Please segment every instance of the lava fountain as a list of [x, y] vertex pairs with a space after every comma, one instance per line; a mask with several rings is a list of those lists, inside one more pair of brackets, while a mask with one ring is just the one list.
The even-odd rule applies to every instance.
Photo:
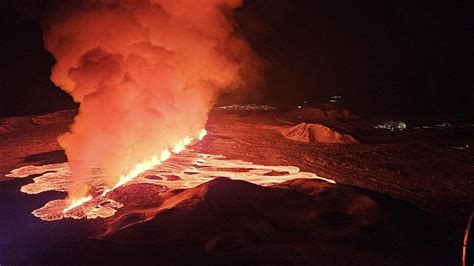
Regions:
[[[106, 196], [107, 194], [115, 189], [128, 183], [134, 179], [141, 174], [145, 172], [154, 168], [170, 158], [171, 154], [168, 150], [164, 150], [160, 152], [160, 156], [154, 155], [150, 158], [143, 161], [135, 165], [131, 171], [125, 175], [120, 176], [119, 181], [110, 188], [105, 188], [101, 194], [102, 197]], [[65, 213], [84, 204], [84, 203], [88, 202], [94, 198], [93, 196], [90, 195], [79, 198], [72, 198], [70, 205], [63, 209], [63, 213]], [[187, 136], [180, 140], [174, 145], [173, 149], [173, 153], [177, 154], [185, 150], [186, 146], [192, 143], [193, 138]], [[202, 129], [198, 135], [198, 140], [202, 140], [207, 133], [206, 129]]]
[[[44, 38], [45, 47], [56, 59], [51, 78], [54, 83], [68, 93], [80, 104], [79, 113], [69, 131], [58, 138], [59, 143], [66, 153], [72, 180], [65, 189], [68, 193], [69, 205], [63, 209], [66, 213], [93, 200], [96, 186], [86, 181], [94, 176], [101, 179], [95, 182], [104, 185], [102, 196], [134, 179], [137, 175], [152, 168], [168, 159], [171, 153], [180, 153], [195, 139], [202, 139], [208, 114], [218, 95], [223, 92], [237, 91], [255, 86], [259, 72], [260, 61], [251, 50], [248, 44], [235, 30], [236, 24], [232, 17], [232, 10], [242, 5], [242, 0], [214, 0], [200, 1], [178, 0], [91, 0], [77, 1], [67, 0], [59, 2], [58, 6], [46, 23]], [[96, 175], [90, 168], [100, 169], [102, 175]]]

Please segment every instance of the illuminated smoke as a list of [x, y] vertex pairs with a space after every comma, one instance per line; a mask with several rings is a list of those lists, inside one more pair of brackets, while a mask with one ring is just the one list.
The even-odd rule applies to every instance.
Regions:
[[[44, 36], [45, 46], [54, 56], [57, 62], [52, 71], [52, 81], [71, 95], [80, 105], [79, 113], [69, 131], [57, 139], [65, 150], [73, 176], [77, 181], [90, 175], [91, 167], [98, 166], [103, 169], [106, 179], [102, 181], [108, 186], [116, 184], [120, 176], [129, 172], [137, 164], [163, 150], [172, 148], [175, 143], [187, 136], [198, 137], [200, 130], [205, 126], [208, 113], [219, 94], [253, 86], [258, 76], [259, 61], [242, 38], [236, 32], [231, 10], [240, 7], [242, 1], [230, 0], [84, 0], [80, 1], [62, 1], [62, 5], [49, 20]], [[89, 188], [73, 184], [68, 190], [70, 197], [84, 196]]]

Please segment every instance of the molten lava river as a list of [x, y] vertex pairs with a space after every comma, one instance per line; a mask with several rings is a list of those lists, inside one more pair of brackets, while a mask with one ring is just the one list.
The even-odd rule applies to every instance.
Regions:
[[[185, 146], [194, 144], [191, 138], [185, 138], [170, 151], [162, 151], [160, 156], [145, 161], [134, 168], [129, 174], [122, 176], [119, 182], [114, 187], [106, 187], [101, 181], [101, 169], [97, 167], [90, 169], [95, 175], [83, 181], [89, 187], [93, 188], [91, 194], [79, 199], [59, 199], [50, 201], [44, 206], [31, 212], [35, 216], [47, 221], [58, 220], [65, 218], [81, 219], [106, 218], [114, 215], [118, 209], [124, 206], [121, 202], [114, 200], [110, 195], [112, 191], [131, 184], [148, 184], [160, 186], [165, 190], [192, 188], [218, 177], [223, 177], [250, 182], [259, 185], [266, 186], [294, 179], [306, 178], [313, 179], [320, 179], [332, 183], [336, 181], [320, 177], [313, 173], [301, 172], [298, 167], [290, 166], [265, 166], [239, 160], [227, 160], [225, 156], [199, 153]], [[21, 191], [28, 194], [36, 194], [48, 191], [65, 191], [72, 183], [74, 179], [71, 175], [67, 162], [37, 166], [31, 165], [12, 170], [7, 176], [12, 177], [23, 178], [32, 175], [38, 175], [33, 180], [34, 182], [21, 187]], [[205, 134], [204, 130], [199, 138], [200, 140]]]

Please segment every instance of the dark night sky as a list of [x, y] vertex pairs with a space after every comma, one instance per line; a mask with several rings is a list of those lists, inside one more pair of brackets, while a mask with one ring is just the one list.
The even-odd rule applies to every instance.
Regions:
[[[370, 114], [426, 114], [437, 113], [458, 116], [474, 116], [472, 109], [474, 105], [474, 36], [473, 1], [454, 1], [437, 4], [433, 1], [392, 0], [336, 1], [247, 0], [245, 6], [236, 12], [240, 28], [255, 50], [268, 64], [265, 87], [261, 90], [261, 101], [273, 104], [294, 105], [306, 100], [313, 102], [325, 101], [330, 95], [339, 94], [343, 96], [346, 104], [356, 112]], [[45, 112], [74, 107], [72, 100], [49, 81], [50, 68], [55, 62], [43, 48], [42, 41], [41, 22], [50, 9], [52, 0], [26, 1], [3, 0], [1, 4], [1, 25], [0, 116], [20, 115]]]

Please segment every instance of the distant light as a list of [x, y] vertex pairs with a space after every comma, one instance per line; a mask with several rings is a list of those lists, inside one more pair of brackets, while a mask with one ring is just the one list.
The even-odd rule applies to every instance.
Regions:
[[338, 103], [341, 99], [342, 97], [339, 95], [334, 95], [330, 97], [329, 102], [334, 103]]
[[298, 106], [298, 109], [301, 109], [302, 107], [303, 106]]
[[376, 125], [371, 126], [376, 129], [387, 129], [393, 131], [397, 130], [401, 131], [407, 129], [407, 126], [405, 122], [401, 121], [387, 121], [382, 124]]

